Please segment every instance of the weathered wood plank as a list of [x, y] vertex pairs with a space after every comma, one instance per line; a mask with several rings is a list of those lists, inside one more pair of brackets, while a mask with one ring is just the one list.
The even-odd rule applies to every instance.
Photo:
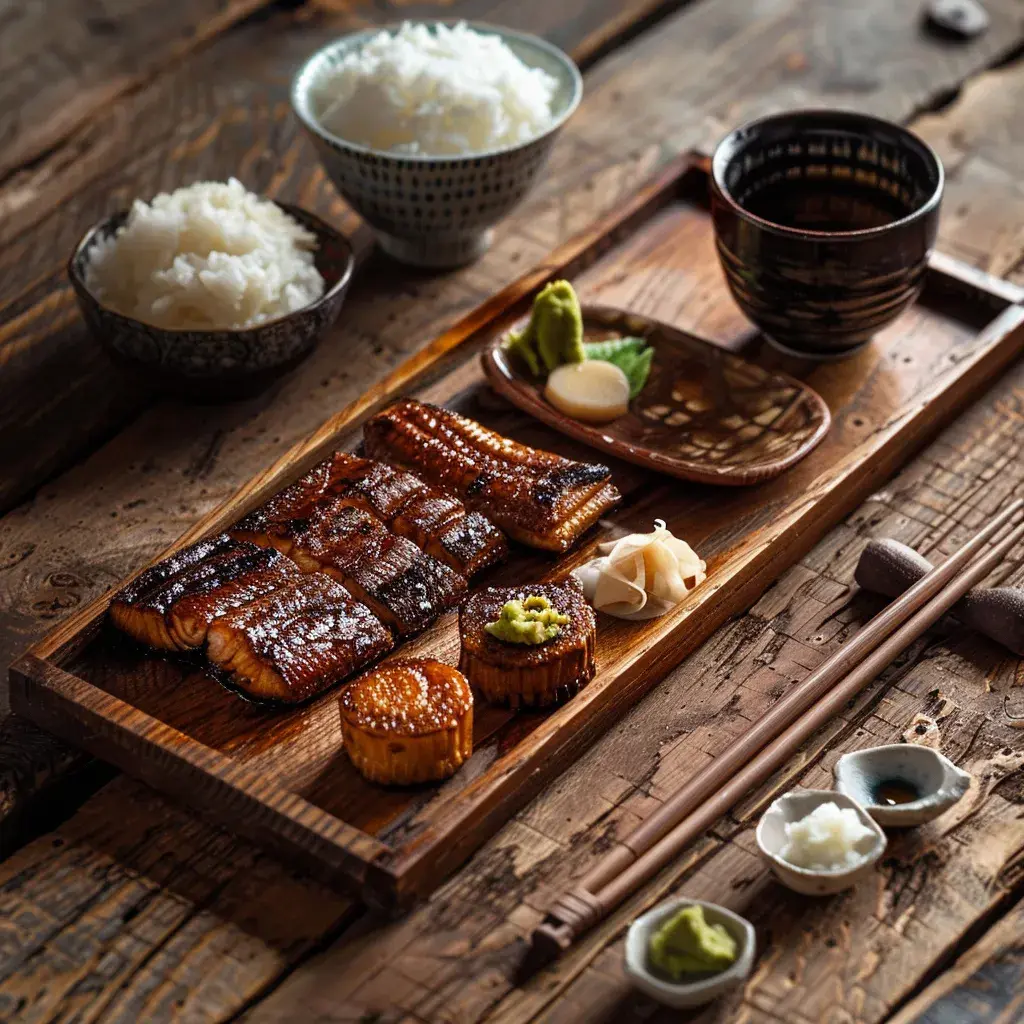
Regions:
[[[602, 62], [588, 77], [589, 97], [557, 148], [552, 166], [560, 172], [549, 176], [534, 199], [502, 229], [499, 248], [480, 264], [459, 274], [403, 286], [384, 262], [358, 284], [336, 332], [317, 356], [270, 394], [245, 405], [195, 414], [176, 406], [161, 406], [85, 470], [43, 494], [0, 526], [0, 544], [18, 571], [4, 573], [0, 651], [8, 659], [51, 622], [49, 603], [73, 604], [108, 585], [179, 530], [183, 519], [213, 505], [281, 448], [360, 390], [362, 385], [488, 291], [508, 281], [529, 259], [615, 203], [652, 164], [708, 134], [706, 118], [688, 108], [658, 102], [658, 120], [650, 113], [651, 99], [687, 85], [703, 89], [710, 82], [718, 111], [743, 116], [743, 102], [763, 105], [773, 94], [784, 100], [791, 86], [785, 76], [744, 102], [730, 84], [737, 70], [759, 62], [775, 75], [778, 62], [794, 48], [794, 31], [813, 53], [814, 33], [807, 26], [819, 8], [805, 2], [775, 0], [768, 18], [737, 1], [688, 9], [627, 49], [629, 54]], [[314, 206], [315, 196], [325, 196], [317, 170], [298, 159], [286, 162], [290, 195]], [[917, 74], [918, 92], [896, 92], [894, 116], [923, 101], [933, 81]], [[79, 366], [79, 388], [104, 393], [105, 363], [97, 356], [96, 378]], [[86, 504], [106, 510], [61, 551], [71, 532], [84, 530], [82, 485], [90, 488]], [[131, 546], [113, 566], [101, 555], [82, 565], [75, 549], [101, 552]], [[603, 147], [611, 125], [630, 126], [629, 146]], [[46, 580], [66, 567], [76, 581], [52, 591]], [[33, 436], [33, 459], [45, 462], [47, 443], [38, 430]], [[52, 453], [66, 450], [67, 427], [61, 423]], [[79, 434], [87, 425], [62, 405], [62, 419], [69, 418]], [[224, 462], [228, 473], [220, 485], [212, 486], [211, 473]], [[273, 47], [277, 27], [272, 32], [249, 48]], [[878, 74], [878, 94], [898, 72]], [[727, 38], [717, 56], [704, 41]], [[938, 62], [936, 86], [952, 72]], [[350, 358], [342, 370], [334, 353], [342, 348]], [[144, 524], [154, 531], [147, 542], [135, 528]], [[32, 363], [38, 350], [29, 344], [25, 358]], [[169, 520], [157, 522], [168, 499]], [[182, 474], [196, 485], [181, 489]], [[118, 481], [105, 482], [115, 465]], [[648, 135], [636, 127], [644, 119]], [[736, 31], [745, 18], [751, 27]]]
[[[754, 919], [763, 945], [756, 971], [744, 992], [700, 1018], [796, 1021], [882, 1020], [928, 970], [1022, 881], [1019, 868], [1024, 842], [1019, 796], [1024, 750], [1003, 709], [1003, 698], [1015, 684], [1015, 662], [990, 644], [947, 621], [862, 696], [851, 711], [814, 738], [798, 759], [714, 829], [714, 834], [574, 947], [557, 965], [517, 988], [512, 984], [531, 929], [554, 894], [593, 864], [607, 842], [706, 763], [724, 729], [742, 729], [789, 685], [834, 650], [880, 605], [877, 599], [849, 589], [858, 552], [870, 536], [893, 536], [925, 550], [948, 553], [1024, 480], [1024, 466], [1012, 456], [1024, 441], [1024, 368], [1017, 367], [987, 402], [981, 403], [777, 583], [745, 617], [721, 632], [643, 701], [552, 788], [519, 815], [515, 833], [503, 832], [456, 878], [404, 921], [365, 930], [352, 946], [345, 939], [297, 972], [246, 1018], [260, 1024], [311, 1011], [327, 1022], [390, 1010], [387, 979], [413, 977], [427, 989], [409, 1009], [417, 1020], [564, 1021], [674, 1020], [631, 992], [620, 970], [622, 931], [637, 911], [676, 891], [722, 902]], [[798, 899], [775, 883], [757, 856], [751, 831], [768, 798], [797, 781], [809, 787], [827, 786], [835, 759], [847, 750], [897, 740], [922, 712], [938, 720], [943, 750], [976, 773], [978, 783], [966, 801], [930, 827], [896, 838], [879, 874], [850, 894], [827, 900]], [[1024, 579], [1019, 551], [1008, 578]], [[566, 812], [569, 794], [593, 794]], [[435, 950], [433, 936], [444, 926], [445, 943]], [[458, 958], [445, 957], [444, 946], [459, 948]]]
[[[1, 969], [0, 1017], [7, 1021], [78, 1020], [220, 1020], [258, 994], [268, 979], [306, 955], [315, 940], [345, 925], [354, 910], [344, 899], [301, 876], [286, 873], [270, 858], [202, 825], [139, 784], [120, 779], [59, 831], [16, 854], [3, 865], [0, 899], [4, 955]], [[104, 831], [103, 821], [111, 814], [121, 820], [116, 834]]]
[[[270, 1008], [321, 1006], [325, 1020], [345, 1018], [346, 1008], [395, 1004], [384, 1020], [411, 1013], [424, 1020], [465, 1004], [468, 1017], [502, 997], [526, 936], [566, 874], [580, 870], [596, 854], [609, 830], [627, 828], [655, 797], [647, 793], [647, 780], [658, 773], [660, 761], [651, 751], [680, 747], [680, 760], [666, 765], [666, 779], [700, 751], [700, 741], [685, 745], [701, 719], [683, 709], [681, 695], [707, 713], [735, 713], [718, 703], [714, 684], [703, 690], [688, 676], [677, 675], [661, 687], [582, 761], [553, 793], [542, 797], [449, 886], [458, 899], [428, 906], [411, 921], [412, 941], [429, 935], [429, 953], [409, 952], [391, 966], [386, 961], [392, 947], [371, 927], [356, 930], [335, 955], [345, 952], [346, 984], [365, 974], [365, 987], [346, 1003], [344, 987], [327, 987], [317, 971], [298, 973]], [[280, 417], [258, 401], [231, 416], [216, 414], [199, 429], [192, 414], [178, 409], [140, 423], [131, 444], [112, 444], [99, 459], [47, 489], [35, 503], [1, 524], [0, 563], [15, 567], [2, 573], [8, 624], [18, 628], [17, 611], [39, 601], [40, 608], [21, 620], [22, 637], [36, 636], [53, 620], [39, 621], [47, 603], [55, 616], [64, 604], [95, 594], [160, 548], [249, 473], [303, 432], [301, 415]], [[764, 601], [777, 597], [783, 605], [760, 604], [755, 613], [718, 635], [690, 665], [697, 682], [719, 662], [734, 659], [743, 664], [747, 690], [777, 692], [814, 654], [837, 639], [836, 616], [825, 611], [835, 599], [834, 582], [855, 552], [851, 542], [860, 533], [885, 528], [902, 539], [920, 541], [936, 510], [964, 514], [961, 505], [947, 503], [950, 494], [970, 506], [975, 476], [1003, 477], [1005, 467], [1015, 470], [1020, 437], [992, 430], [1005, 455], [1005, 464], [986, 462], [958, 427], [947, 435], [963, 460], [955, 475], [926, 455], [886, 490], [886, 502], [899, 510], [897, 519], [872, 521], [884, 508], [832, 534], [805, 566], [785, 576]], [[609, 131], [599, 136], [597, 124], [590, 124], [582, 182], [595, 182], [597, 208], [614, 202], [643, 172], [698, 134], [705, 112], [676, 110], [668, 119], [650, 126], [650, 136], [631, 136], [621, 163], [600, 162]], [[342, 383], [336, 364], [326, 360], [300, 382], [289, 381], [274, 398], [278, 410], [310, 402], [313, 421], [358, 390], [356, 382]], [[189, 950], [156, 936], [145, 954], [159, 968], [159, 977], [187, 977], [199, 991], [218, 991], [221, 971], [234, 965], [203, 960], [197, 970], [176, 967], [189, 961]], [[622, 69], [610, 69], [607, 81], [599, 77], [614, 61], [598, 64], [590, 78], [591, 98], [601, 86], [607, 106], [591, 106], [612, 125], [628, 125], [640, 118], [625, 79], [623, 94], [617, 95], [613, 79]], [[90, 834], [94, 848], [114, 849], [127, 805], [123, 793], [102, 804], [106, 791], [64, 828], [71, 828], [97, 806], [97, 824]], [[579, 193], [569, 193], [533, 210], [544, 232], [539, 242], [591, 215]], [[374, 355], [370, 340], [364, 336], [345, 352], [368, 360], [366, 375], [380, 374], [401, 356], [389, 348]], [[731, 26], [701, 38], [698, 24], [681, 54], [700, 62], [700, 48], [713, 53]], [[191, 849], [213, 841], [214, 832], [203, 829], [169, 853], [171, 864], [188, 861]], [[589, 792], [592, 778], [601, 778], [601, 797], [575, 814], [563, 810], [575, 792]], [[757, 59], [756, 31], [747, 31], [735, 45], [739, 68]], [[615, 953], [601, 954], [615, 933], [601, 936], [591, 959], [614, 979]], [[121, 519], [129, 550], [120, 549], [106, 527], [112, 511]], [[654, 84], [663, 92], [689, 90], [685, 83], [677, 85], [678, 64], [667, 65], [673, 72]], [[165, 814], [156, 827], [183, 831], [182, 818], [161, 801]], [[41, 905], [67, 922], [55, 885]], [[385, 344], [408, 347], [421, 341], [415, 330], [407, 335], [397, 330]], [[18, 855], [33, 864], [56, 834]], [[982, 675], [959, 663], [954, 674], [982, 687]], [[766, 57], [785, 78], [785, 51], [768, 51]], [[223, 853], [226, 859], [247, 856], [245, 844], [233, 844]], [[38, 532], [23, 531], [30, 515], [47, 517]], [[211, 1002], [213, 1012], [226, 1014], [241, 1001]], [[1019, 406], [1003, 398], [1004, 414], [1020, 422]], [[570, 163], [580, 158], [577, 152], [564, 147], [555, 158]], [[533, 1006], [545, 1006], [542, 983], [530, 996]], [[62, 544], [46, 537], [52, 529], [67, 534]], [[451, 963], [461, 955], [469, 958], [461, 974]], [[131, 936], [130, 926], [115, 919], [111, 927]], [[264, 984], [279, 976], [279, 968], [270, 967], [264, 976]], [[952, 457], [946, 449], [935, 448], [939, 459], [949, 464]], [[23, 894], [32, 901], [42, 890], [30, 886]], [[259, 983], [249, 977], [246, 992], [259, 991]], [[829, 48], [824, 59], [836, 63], [836, 47]], [[576, 992], [583, 1003], [594, 1005], [595, 997]], [[996, 671], [991, 685], [1004, 686], [1004, 678]], [[329, 380], [322, 396], [316, 390], [320, 379]], [[120, 474], [132, 463], [136, 467], [123, 482]], [[719, 848], [726, 833], [701, 854]], [[81, 575], [59, 575], [65, 565]], [[1018, 372], [1009, 383], [1024, 389]], [[628, 51], [643, 58], [645, 51], [636, 46]], [[791, 31], [785, 41], [798, 53]], [[137, 983], [143, 988], [151, 986], [149, 975]], [[727, 101], [725, 115], [731, 120], [732, 100]], [[422, 322], [406, 319], [406, 330]], [[899, 49], [910, 35], [909, 21]], [[372, 311], [364, 322], [373, 330]], [[788, 93], [780, 84], [779, 103]], [[725, 851], [742, 849], [733, 842]], [[778, 616], [777, 628], [767, 625]]]
[[[49, 214], [0, 250], [0, 317], [17, 316], [0, 334], [0, 365], [4, 367], [0, 430], [8, 445], [0, 453], [0, 509], [8, 506], [150, 404], [154, 396], [109, 371], [111, 366], [79, 322], [60, 267], [77, 238], [92, 222], [131, 199], [201, 177], [240, 175], [250, 187], [299, 202], [335, 218], [342, 208], [289, 114], [286, 89], [292, 72], [311, 50], [355, 23], [348, 4], [337, 14], [286, 12], [243, 26], [104, 113], [94, 147], [68, 163], [68, 176], [50, 184], [33, 207]], [[615, 56], [595, 67], [587, 88], [604, 95], [589, 104], [620, 114], [588, 124], [584, 154], [578, 151], [570, 164], [600, 153], [609, 167], [645, 147], [664, 155], [694, 141], [693, 123], [708, 115], [731, 123], [776, 105], [827, 102], [904, 117], [1011, 50], [1019, 35], [1015, 0], [992, 0], [993, 30], [967, 46], [951, 47], [922, 34], [916, 12], [903, 5], [880, 6], [871, 14], [869, 34], [862, 9], [836, 1], [815, 5], [806, 0], [770, 0], [753, 8], [736, 0], [718, 0], [664, 21], [655, 35], [672, 41], [673, 62], [630, 63]], [[534, 20], [570, 48], [587, 45], [588, 6], [466, 0], [457, 11], [525, 25]], [[392, 7], [355, 9], [388, 18]], [[578, 115], [566, 138], [582, 139]], [[73, 364], [74, 376], [52, 372], [67, 361]]]
[[[100, 4], [77, 0], [65, 0], [58, 13], [52, 4], [7, 4], [0, 26], [5, 44], [0, 59], [0, 180], [14, 174], [5, 193], [8, 201], [0, 204], [0, 213], [9, 211], [11, 201], [16, 203], [19, 189], [31, 189], [32, 162], [65, 139], [90, 116], [128, 90], [140, 86], [170, 62], [180, 59], [235, 23], [267, 4], [268, 0], [184, 0], [171, 4], [153, 0], [105, 0]], [[65, 161], [73, 156], [73, 149], [62, 154]]]
[[999, 920], [945, 972], [890, 1019], [890, 1024], [954, 1024], [968, 1020], [981, 1024], [1006, 1024], [1024, 1018], [1024, 906], [1018, 904]]
[[[260, 466], [360, 390], [363, 381], [382, 374], [423, 339], [556, 240], [611, 206], [674, 147], [709, 136], [707, 121], [697, 112], [664, 106], [660, 124], [651, 128], [663, 140], [632, 138], [626, 153], [600, 148], [591, 141], [607, 133], [608, 123], [632, 124], [647, 107], [651, 88], [662, 93], [678, 81], [676, 64], [657, 61], [661, 47], [675, 55], [681, 45], [694, 63], [694, 81], [713, 73], [726, 96], [731, 61], [742, 67], [760, 58], [758, 31], [734, 32], [745, 6], [715, 6], [724, 27], [703, 6], [687, 11], [629, 48], [625, 56], [602, 62], [588, 76], [589, 98], [553, 156], [552, 171], [536, 198], [502, 232], [496, 252], [455, 279], [401, 286], [383, 262], [367, 275], [364, 299], [358, 289], [346, 312], [346, 326], [356, 323], [357, 337], [341, 330], [333, 343], [352, 357], [343, 368], [330, 350], [324, 350], [272, 395], [226, 410], [203, 410], [201, 417], [175, 406], [162, 406], [134, 429], [0, 525], [0, 589], [3, 607], [0, 651], [9, 659], [51, 625], [55, 618], [106, 588], [165, 545]], [[41, 740], [28, 760], [21, 744], [0, 750], [2, 792], [17, 795], [15, 804], [70, 760], [62, 745]], [[793, 46], [791, 23], [774, 20], [762, 29], [775, 42], [762, 58], [770, 63]], [[701, 39], [729, 39], [718, 64], [701, 52]], [[645, 82], [633, 88], [628, 67], [645, 66]], [[664, 80], [651, 83], [648, 69], [661, 66]]]

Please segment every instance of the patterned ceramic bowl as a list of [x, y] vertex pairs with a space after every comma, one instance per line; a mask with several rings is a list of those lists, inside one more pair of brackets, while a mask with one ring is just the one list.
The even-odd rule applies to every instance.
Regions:
[[769, 116], [731, 132], [717, 148], [712, 161], [712, 208], [717, 248], [729, 287], [741, 310], [778, 346], [795, 354], [820, 358], [842, 357], [855, 351], [913, 302], [921, 288], [936, 235], [943, 184], [943, 168], [935, 152], [914, 134], [895, 124], [862, 114], [825, 110], [801, 110]]
[[250, 329], [176, 330], [157, 327], [119, 313], [102, 304], [85, 285], [85, 274], [93, 244], [117, 231], [127, 219], [128, 211], [116, 212], [88, 231], [78, 244], [68, 263], [68, 274], [84, 318], [96, 338], [116, 362], [137, 372], [146, 384], [162, 390], [205, 399], [228, 399], [254, 393], [302, 361], [338, 317], [354, 268], [354, 253], [347, 239], [317, 217], [297, 207], [282, 203], [278, 205], [317, 236], [315, 263], [325, 282], [325, 293], [312, 304]]
[[375, 28], [342, 37], [314, 54], [299, 71], [292, 86], [292, 107], [314, 141], [323, 164], [336, 188], [359, 214], [375, 228], [382, 248], [396, 259], [415, 265], [435, 267], [459, 266], [480, 256], [491, 243], [493, 225], [506, 216], [522, 199], [544, 165], [556, 134], [578, 105], [583, 92], [580, 71], [567, 55], [538, 37], [470, 21], [473, 30], [497, 35], [529, 66], [542, 68], [558, 80], [553, 123], [543, 134], [515, 146], [454, 157], [401, 154], [370, 149], [332, 135], [318, 123], [315, 98], [319, 84], [344, 56], [358, 48], [382, 29]]

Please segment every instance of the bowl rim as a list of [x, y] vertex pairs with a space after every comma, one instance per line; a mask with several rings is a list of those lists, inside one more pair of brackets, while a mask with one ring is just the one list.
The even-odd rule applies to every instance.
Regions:
[[[876, 810], [893, 819], [933, 808], [949, 799], [943, 795], [949, 788], [947, 781], [951, 773], [958, 781], [971, 780], [971, 774], [958, 766], [939, 750], [919, 744], [896, 743], [878, 745], [846, 752], [837, 759], [832, 770], [836, 791], [858, 803], [857, 798], [839, 787], [847, 785], [843, 766], [863, 762], [870, 762], [889, 753], [908, 756], [912, 759], [935, 762], [942, 770], [942, 780], [940, 785], [912, 801], [897, 805], [878, 804], [871, 802], [860, 804], [872, 818]], [[947, 806], [951, 806], [963, 798], [965, 791]]]
[[[486, 22], [461, 18], [404, 19], [346, 33], [321, 46], [305, 59], [293, 77], [290, 92], [291, 106], [296, 116], [307, 130], [324, 141], [350, 152], [414, 166], [428, 164], [453, 165], [496, 157], [518, 151], [552, 135], [561, 128], [577, 109], [582, 99], [584, 85], [581, 71], [571, 56], [556, 45], [539, 36]], [[564, 111], [541, 132], [523, 141], [504, 146], [455, 155], [445, 154], [410, 154], [378, 149], [345, 139], [328, 131], [313, 113], [310, 101], [313, 65], [323, 61], [328, 54], [345, 44], [351, 45], [359, 40], [366, 40], [382, 32], [395, 32], [407, 23], [431, 27], [463, 24], [475, 31], [517, 41], [543, 51], [560, 63], [572, 82], [572, 94]]]
[[[748, 919], [724, 905], [692, 897], [678, 896], [661, 901], [633, 920], [627, 930], [623, 953], [627, 974], [631, 977], [642, 977], [646, 984], [657, 989], [666, 997], [678, 995], [699, 996], [724, 990], [740, 983], [750, 974], [756, 954], [756, 929]], [[647, 937], [656, 925], [680, 908], [697, 904], [719, 918], [730, 922], [732, 936], [741, 935], [741, 941], [736, 960], [724, 969], [693, 981], [673, 981], [659, 976], [647, 966], [646, 949], [638, 949], [640, 942]]]
[[[878, 822], [874, 820], [863, 805], [848, 794], [835, 790], [794, 788], [778, 796], [763, 813], [755, 831], [755, 841], [763, 856], [796, 876], [811, 879], [846, 879], [875, 865], [885, 853], [888, 843], [886, 835]], [[816, 807], [830, 801], [845, 805], [854, 810], [863, 824], [872, 831], [875, 841], [871, 850], [865, 853], [861, 862], [839, 870], [824, 870], [805, 867], [791, 863], [769, 847], [764, 839], [763, 832], [766, 820], [771, 816], [779, 816], [786, 820], [781, 806], [792, 800], [802, 800]]]
[[299, 308], [252, 326], [244, 327], [187, 328], [173, 328], [157, 325], [121, 312], [97, 297], [86, 283], [84, 275], [79, 272], [77, 264], [95, 242], [97, 235], [113, 221], [129, 216], [131, 209], [120, 209], [103, 217], [84, 232], [75, 246], [66, 263], [66, 272], [74, 290], [101, 309], [109, 316], [134, 329], [142, 328], [169, 336], [212, 335], [230, 335], [249, 340], [263, 330], [314, 310], [343, 293], [350, 283], [355, 269], [355, 250], [349, 238], [334, 228], [317, 215], [297, 205], [270, 199], [278, 207], [310, 227], [319, 236], [327, 236], [336, 244], [340, 244], [346, 252], [345, 266], [337, 281], [311, 302]]
[[[914, 132], [900, 124], [872, 115], [850, 110], [812, 107], [782, 111], [755, 118], [729, 131], [717, 144], [711, 158], [711, 190], [740, 218], [765, 230], [786, 237], [808, 240], [842, 242], [883, 236], [889, 232], [926, 218], [938, 209], [944, 194], [945, 170], [939, 155], [932, 146]], [[752, 213], [738, 202], [725, 184], [725, 170], [738, 149], [745, 134], [755, 128], [775, 122], [784, 122], [796, 118], [802, 118], [822, 124], [831, 123], [837, 127], [869, 124], [899, 134], [920, 148], [923, 154], [933, 165], [937, 179], [933, 190], [922, 205], [899, 219], [874, 227], [843, 231], [827, 231], [786, 226]]]

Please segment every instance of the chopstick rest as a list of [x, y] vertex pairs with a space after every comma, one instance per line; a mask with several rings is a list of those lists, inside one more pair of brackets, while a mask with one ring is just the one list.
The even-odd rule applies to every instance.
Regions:
[[[1018, 656], [1024, 656], [1024, 588], [999, 587], [987, 589], [976, 588], [964, 596], [951, 611], [962, 623], [996, 641]], [[890, 539], [870, 541], [860, 556], [854, 577], [860, 587], [891, 598], [898, 597], [934, 567], [931, 563], [911, 547]]]

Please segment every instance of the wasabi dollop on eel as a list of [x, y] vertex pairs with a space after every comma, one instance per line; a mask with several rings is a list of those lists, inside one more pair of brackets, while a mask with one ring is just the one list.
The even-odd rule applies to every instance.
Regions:
[[534, 645], [544, 643], [559, 635], [562, 627], [569, 624], [569, 616], [555, 609], [546, 596], [530, 595], [522, 599], [513, 599], [504, 604], [496, 620], [485, 625], [484, 630], [496, 639], [509, 643]]

